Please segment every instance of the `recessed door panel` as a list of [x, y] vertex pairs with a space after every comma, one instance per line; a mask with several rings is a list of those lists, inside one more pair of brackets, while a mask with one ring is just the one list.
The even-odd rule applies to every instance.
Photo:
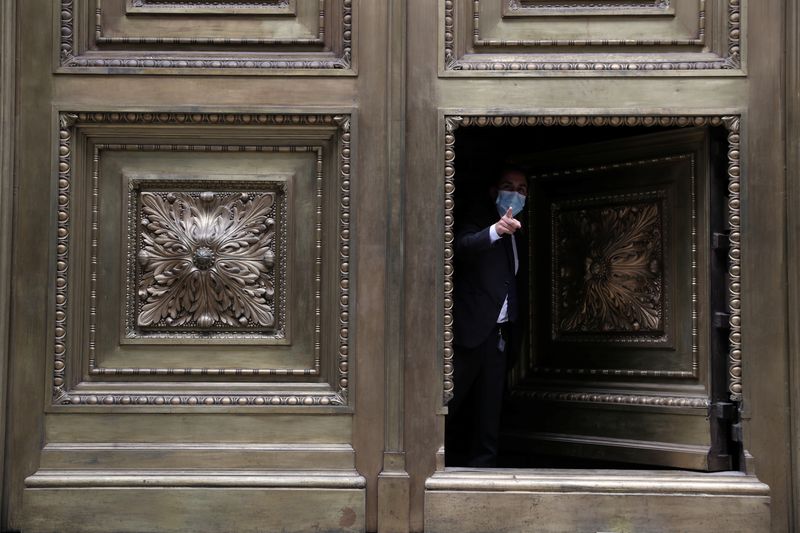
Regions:
[[352, 48], [353, 0], [247, 0], [243, 1], [79, 0], [59, 0], [57, 12], [60, 38], [60, 50], [57, 60], [57, 71], [64, 73], [136, 74], [140, 73], [183, 74], [339, 74], [352, 75], [354, 71]]
[[735, 72], [742, 67], [740, 40], [740, 2], [736, 0], [696, 0], [601, 2], [531, 0], [447, 0], [441, 19], [444, 46], [442, 72], [449, 76], [508, 76], [595, 75], [599, 74], [630, 75], [638, 71], [666, 74], [670, 71], [680, 71], [684, 74], [705, 70]]
[[348, 193], [342, 168], [348, 148], [349, 116], [260, 115], [228, 115], [226, 127], [214, 125], [216, 115], [163, 114], [155, 123], [151, 114], [110, 114], [62, 113], [62, 169], [60, 173], [54, 315], [53, 404], [130, 404], [143, 405], [225, 404], [242, 405], [276, 404], [347, 405], [347, 273], [341, 266], [348, 258], [334, 251], [348, 244]]

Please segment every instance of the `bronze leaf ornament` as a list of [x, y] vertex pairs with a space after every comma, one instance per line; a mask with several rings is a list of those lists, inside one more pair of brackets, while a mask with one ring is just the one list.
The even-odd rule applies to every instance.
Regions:
[[274, 194], [220, 193], [206, 191], [198, 193], [180, 192], [142, 192], [141, 197], [141, 243], [137, 258], [139, 266], [139, 296], [141, 305], [137, 321], [139, 326], [173, 327], [192, 326], [207, 328], [224, 326], [245, 327], [269, 327], [274, 325], [273, 299], [274, 293], [274, 253], [275, 221], [273, 217]]

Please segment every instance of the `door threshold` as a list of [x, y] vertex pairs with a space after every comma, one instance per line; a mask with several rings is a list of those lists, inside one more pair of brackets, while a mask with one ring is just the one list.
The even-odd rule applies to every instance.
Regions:
[[655, 493], [663, 494], [674, 493], [690, 493], [761, 496], [769, 496], [769, 487], [754, 476], [737, 471], [706, 473], [687, 471], [643, 470], [557, 469], [482, 468], [448, 467], [443, 471], [437, 472], [426, 481], [426, 490], [435, 491], [441, 490], [526, 491], [569, 492], [574, 491], [611, 493], [620, 492]]
[[559, 532], [592, 531], [672, 531], [686, 533], [718, 533], [770, 531], [769, 487], [752, 475], [739, 472], [702, 473], [687, 471], [641, 470], [607, 470], [479, 468], [450, 467], [435, 473], [425, 481], [425, 531], [433, 533], [484, 533], [496, 531], [536, 531]]

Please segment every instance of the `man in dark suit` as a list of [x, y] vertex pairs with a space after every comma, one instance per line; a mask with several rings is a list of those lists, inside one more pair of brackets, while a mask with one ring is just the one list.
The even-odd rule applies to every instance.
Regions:
[[516, 218], [521, 212], [527, 197], [527, 184], [525, 174], [517, 168], [502, 171], [485, 196], [457, 221], [455, 244], [454, 300], [454, 398], [448, 403], [449, 413], [446, 425], [447, 465], [452, 466], [496, 467], [502, 400], [506, 369], [506, 355], [509, 350], [519, 314], [520, 293], [518, 279], [520, 260], [525, 248], [519, 236], [522, 225]]

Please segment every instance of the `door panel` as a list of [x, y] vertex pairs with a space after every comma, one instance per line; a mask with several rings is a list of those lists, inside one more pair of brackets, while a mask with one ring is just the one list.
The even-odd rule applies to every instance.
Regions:
[[590, 2], [579, 1], [559, 2], [541, 0], [446, 0], [444, 4], [444, 54], [440, 72], [448, 76], [593, 76], [646, 71], [649, 76], [680, 70], [685, 75], [697, 71], [713, 70], [719, 76], [741, 68], [740, 23], [740, 2], [736, 0], [688, 0], [677, 2], [634, 1], [624, 2], [612, 1]]
[[[601, 480], [618, 475], [619, 497], [650, 505], [647, 494], [675, 494], [659, 481], [648, 488], [635, 489], [637, 475], [653, 478], [652, 466], [704, 470], [736, 469], [737, 449], [731, 426], [741, 388], [740, 310], [740, 153], [738, 116], [610, 115], [515, 113], [491, 110], [457, 110], [440, 114], [444, 192], [444, 316], [443, 387], [445, 404], [453, 386], [452, 323], [453, 258], [451, 225], [458, 214], [458, 193], [484, 182], [506, 164], [529, 166], [531, 177], [530, 217], [521, 219], [533, 235], [528, 253], [537, 268], [531, 271], [532, 303], [533, 332], [542, 332], [553, 362], [580, 362], [580, 366], [559, 366], [547, 374], [535, 365], [535, 348], [529, 348], [511, 375], [511, 401], [506, 404], [500, 463], [509, 470], [446, 468], [440, 462], [435, 473], [426, 480], [426, 527], [436, 531], [457, 531], [451, 509], [464, 509], [464, 523], [488, 521], [502, 528], [556, 524], [555, 530], [569, 531], [585, 515], [593, 516], [598, 529], [614, 529], [617, 523], [589, 505], [591, 492], [605, 493]], [[648, 205], [656, 205], [650, 218], [662, 242], [649, 233], [644, 248], [630, 243], [618, 256], [635, 263], [640, 251], [657, 252], [676, 274], [690, 280], [698, 311], [686, 313], [674, 327], [679, 336], [695, 332], [692, 322], [698, 320], [697, 358], [680, 353], [680, 342], [662, 352], [652, 347], [653, 362], [642, 356], [648, 341], [624, 345], [624, 327], [588, 332], [593, 338], [585, 341], [577, 330], [559, 336], [552, 326], [552, 303], [564, 297], [554, 294], [558, 246], [568, 244], [563, 232], [555, 240], [556, 214], [570, 213], [571, 201], [576, 204], [574, 219], [592, 221], [592, 208], [611, 218], [615, 224], [585, 223], [589, 235], [619, 226], [621, 214], [640, 220]], [[551, 519], [543, 518], [538, 504], [554, 490], [565, 503], [575, 496], [567, 511]], [[596, 254], [587, 253], [577, 267], [583, 278], [563, 273], [578, 288], [605, 271], [588, 268], [597, 263]], [[737, 481], [749, 478], [733, 471], [720, 476], [734, 482], [727, 486], [729, 501], [744, 505], [752, 493]], [[530, 507], [510, 516], [500, 502], [505, 491], [519, 492]], [[659, 262], [641, 262], [642, 280], [671, 279]], [[682, 515], [679, 525], [662, 525], [692, 532], [708, 529]], [[592, 357], [609, 357], [615, 344], [616, 369]], [[611, 338], [597, 353], [590, 347], [606, 334]], [[581, 145], [587, 139], [619, 139], [598, 144]], [[668, 293], [672, 299], [681, 295], [676, 282]], [[656, 339], [662, 338], [656, 320], [650, 328]], [[581, 247], [593, 241], [576, 231]], [[665, 132], [636, 138], [635, 134], [650, 130]], [[711, 502], [696, 500], [698, 511]], [[641, 297], [637, 302], [642, 305], [655, 300]], [[692, 257], [702, 256], [705, 263], [694, 263]], [[645, 203], [652, 191], [664, 190]], [[650, 225], [637, 222], [631, 226], [641, 229]], [[667, 239], [683, 232], [682, 241]], [[758, 528], [768, 527], [762, 514]], [[692, 230], [698, 219], [706, 226]], [[635, 174], [637, 166], [651, 172]], [[693, 165], [679, 165], [687, 157]], [[627, 291], [637, 287], [625, 281]], [[635, 355], [626, 362], [624, 352]]]
[[708, 465], [712, 431], [707, 416], [712, 399], [708, 373], [725, 373], [725, 365], [710, 368], [709, 212], [712, 169], [709, 133], [703, 129], [661, 133], [542, 153], [520, 160], [531, 169], [531, 264], [530, 353], [520, 361], [520, 368], [510, 392], [515, 401], [508, 434], [513, 450], [539, 450], [549, 454], [699, 469], [729, 469], [732, 463]]
[[145, 0], [59, 0], [57, 27], [60, 38], [58, 71], [63, 73], [128, 74], [267, 74], [354, 75], [354, 65], [352, 49], [353, 23], [352, 0], [332, 0], [213, 2], [186, 0], [165, 1]]
[[[54, 309], [53, 404], [154, 405], [347, 405], [348, 290], [347, 255], [336, 251], [348, 247], [349, 190], [347, 185], [350, 115], [259, 115], [239, 114], [61, 113], [59, 185], [57, 219]], [[311, 220], [315, 231], [302, 231], [297, 225]], [[338, 325], [330, 321], [341, 313]]]
[[[356, 253], [365, 235], [380, 250], [384, 245], [375, 232], [355, 233], [357, 188], [383, 187], [381, 179], [360, 183], [356, 167], [383, 167], [386, 154], [374, 149], [359, 160], [357, 107], [383, 109], [384, 97], [360, 100], [362, 82], [372, 90], [385, 82], [374, 72], [355, 80], [352, 27], [354, 11], [351, 1], [232, 2], [62, 1], [19, 2], [19, 27], [33, 27], [41, 13], [52, 14], [60, 25], [55, 33], [27, 32], [20, 37], [27, 59], [20, 67], [21, 90], [20, 173], [14, 229], [17, 242], [30, 242], [13, 256], [17, 291], [13, 304], [15, 346], [9, 452], [14, 459], [5, 473], [10, 496], [6, 526], [25, 531], [163, 531], [365, 530], [377, 516], [367, 516], [367, 486], [376, 476], [356, 463], [371, 464], [381, 456], [383, 440], [363, 427], [356, 429], [355, 413], [380, 419], [382, 393], [363, 396], [370, 403], [357, 409], [355, 389], [382, 376], [369, 363], [361, 368], [363, 381], [355, 381]], [[364, 56], [368, 65], [384, 57], [387, 42], [378, 38]], [[215, 76], [219, 74], [279, 72], [284, 78]], [[384, 5], [370, 4], [364, 15], [381, 21]], [[361, 324], [368, 332], [381, 318], [376, 314]], [[375, 119], [366, 118], [367, 131], [376, 132]]]
[[[299, 490], [323, 509], [346, 509], [345, 531], [364, 529], [364, 478], [355, 471], [349, 390], [349, 171], [351, 115], [317, 114], [102, 113], [60, 112], [58, 181], [50, 184], [56, 205], [49, 240], [54, 245], [49, 315], [52, 321], [51, 389], [40, 468], [25, 480], [24, 525], [35, 530], [64, 530], [81, 527], [73, 518], [80, 501], [87, 499], [120, 509], [126, 500], [150, 501], [134, 487], [145, 483], [167, 493], [164, 501], [185, 499], [188, 487], [209, 487], [207, 498], [224, 502], [234, 497], [226, 487], [246, 488], [253, 497], [270, 497], [273, 512], [290, 503]], [[156, 529], [165, 516], [136, 514], [118, 522], [120, 530]], [[175, 517], [178, 528], [213, 531], [217, 522], [196, 519], [197, 510], [189, 507]], [[253, 530], [264, 527], [263, 515], [237, 527]], [[316, 515], [338, 524], [340, 511]], [[310, 526], [307, 516], [291, 526], [300, 532]]]

